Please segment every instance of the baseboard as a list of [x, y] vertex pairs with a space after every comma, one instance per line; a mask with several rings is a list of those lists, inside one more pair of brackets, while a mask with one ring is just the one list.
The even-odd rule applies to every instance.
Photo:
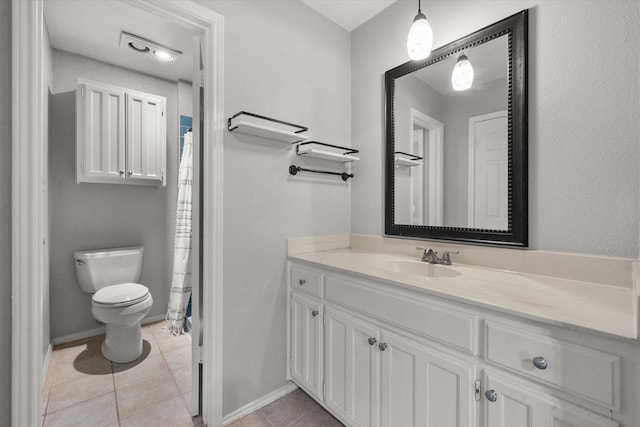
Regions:
[[271, 403], [292, 392], [298, 388], [297, 385], [292, 382], [288, 384], [242, 407], [223, 417], [223, 425], [226, 426], [254, 412]]
[[[105, 333], [105, 326], [99, 326], [99, 327], [85, 331], [80, 332], [59, 337], [52, 338], [52, 344], [57, 345], [91, 337], [103, 334]], [[165, 314], [159, 314], [161, 315], [152, 316], [144, 318], [141, 322], [143, 325], [160, 321], [165, 319]]]
[[52, 344], [49, 344], [47, 350], [43, 363], [42, 372], [42, 382], [41, 387], [44, 387], [51, 359], [52, 349]]

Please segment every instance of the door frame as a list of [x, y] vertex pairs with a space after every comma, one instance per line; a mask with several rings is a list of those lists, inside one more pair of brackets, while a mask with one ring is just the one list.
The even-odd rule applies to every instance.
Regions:
[[442, 226], [443, 222], [443, 194], [444, 154], [443, 150], [444, 138], [444, 124], [415, 108], [411, 108], [410, 133], [410, 140], [412, 144], [414, 139], [413, 133], [414, 133], [413, 127], [416, 124], [425, 129], [429, 129], [429, 145], [428, 149], [429, 157], [428, 161], [429, 189], [429, 201], [428, 226]]
[[470, 228], [475, 228], [475, 173], [476, 155], [475, 150], [476, 146], [475, 135], [475, 131], [474, 133], [476, 123], [501, 117], [508, 117], [508, 113], [507, 110], [499, 110], [495, 112], [469, 117], [468, 128], [468, 205], [467, 226]]
[[[44, 43], [43, 0], [12, 0], [12, 305], [12, 391], [11, 412], [12, 427], [41, 425], [41, 391], [43, 379], [43, 321], [43, 296], [48, 284], [48, 234], [47, 181], [44, 172], [48, 170], [48, 139], [45, 113], [47, 100], [43, 61]], [[150, 0], [122, 0], [132, 5], [165, 17], [179, 24], [201, 30], [203, 47], [205, 110], [209, 119], [203, 123], [205, 145], [203, 155], [204, 169], [202, 179], [204, 189], [202, 242], [203, 260], [203, 320], [207, 327], [203, 332], [203, 357], [202, 414], [204, 422], [213, 427], [222, 425], [222, 351], [223, 181], [223, 102], [224, 18], [217, 13], [190, 0], [168, 0], [161, 2]]]

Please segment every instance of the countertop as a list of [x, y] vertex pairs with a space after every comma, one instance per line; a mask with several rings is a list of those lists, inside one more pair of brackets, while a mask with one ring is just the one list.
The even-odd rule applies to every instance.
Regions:
[[460, 274], [454, 277], [428, 277], [392, 271], [388, 267], [389, 263], [400, 261], [420, 262], [419, 258], [355, 249], [334, 249], [300, 254], [289, 255], [289, 259], [350, 274], [403, 288], [547, 323], [594, 331], [631, 339], [638, 339], [638, 328], [637, 297], [632, 289], [585, 282], [456, 264], [448, 268]]

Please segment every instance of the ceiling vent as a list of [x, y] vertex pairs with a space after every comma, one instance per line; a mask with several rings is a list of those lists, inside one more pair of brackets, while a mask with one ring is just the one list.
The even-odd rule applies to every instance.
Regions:
[[123, 31], [121, 34], [120, 45], [121, 48], [128, 48], [138, 53], [149, 54], [154, 59], [163, 62], [170, 63], [175, 62], [182, 52], [169, 48], [147, 39]]

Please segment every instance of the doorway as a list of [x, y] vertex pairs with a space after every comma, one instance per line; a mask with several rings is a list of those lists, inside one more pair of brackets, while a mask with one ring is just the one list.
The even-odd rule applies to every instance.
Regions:
[[[48, 244], [49, 227], [47, 217], [48, 205], [46, 176], [49, 166], [47, 147], [48, 139], [46, 61], [43, 0], [25, 1], [13, 0], [13, 90], [14, 96], [13, 161], [14, 203], [13, 286], [14, 298], [12, 336], [16, 344], [12, 350], [12, 389], [12, 425], [35, 425], [40, 423], [40, 393], [43, 377], [46, 318], [41, 309], [48, 292]], [[201, 257], [208, 261], [198, 269], [202, 273], [198, 280], [208, 284], [202, 291], [202, 322], [211, 326], [202, 331], [202, 342], [193, 358], [197, 362], [203, 361], [202, 390], [205, 397], [202, 413], [204, 420], [211, 425], [221, 425], [220, 407], [221, 347], [210, 343], [221, 343], [222, 299], [221, 285], [222, 271], [222, 222], [222, 54], [223, 18], [216, 13], [190, 1], [154, 3], [149, 1], [123, 2], [198, 33], [203, 47], [202, 65], [205, 72], [201, 74], [203, 103], [208, 119], [194, 129], [194, 139], [203, 141], [201, 160], [209, 171], [201, 175], [202, 188], [209, 197], [201, 203], [202, 217], [196, 235], [201, 247]]]

